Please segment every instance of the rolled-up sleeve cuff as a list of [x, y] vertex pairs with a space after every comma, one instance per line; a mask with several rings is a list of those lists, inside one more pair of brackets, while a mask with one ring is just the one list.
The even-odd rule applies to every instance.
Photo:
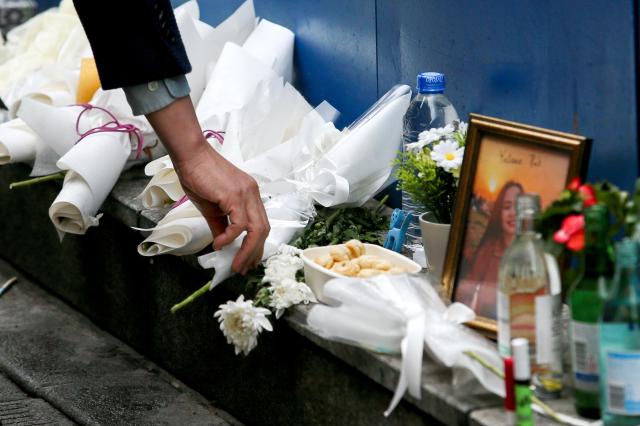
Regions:
[[136, 115], [144, 115], [161, 109], [178, 99], [189, 95], [190, 89], [185, 75], [178, 76], [150, 82], [133, 86], [123, 87], [125, 94], [135, 116]]

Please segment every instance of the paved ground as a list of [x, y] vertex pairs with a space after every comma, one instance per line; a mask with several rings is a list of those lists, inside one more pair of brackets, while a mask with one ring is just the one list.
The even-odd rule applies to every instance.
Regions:
[[0, 285], [14, 275], [20, 279], [0, 300], [0, 425], [63, 425], [72, 424], [105, 425], [129, 424], [144, 425], [237, 425], [241, 424], [228, 414], [214, 407], [202, 397], [113, 337], [97, 327], [83, 316], [23, 277], [6, 263], [0, 259]]

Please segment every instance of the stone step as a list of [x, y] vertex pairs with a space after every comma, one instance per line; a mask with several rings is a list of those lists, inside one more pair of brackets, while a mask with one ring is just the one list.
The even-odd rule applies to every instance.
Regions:
[[0, 425], [44, 425], [53, 424], [65, 426], [74, 424], [69, 418], [42, 399], [30, 397], [2, 373], [0, 371]]
[[19, 280], [0, 300], [0, 424], [71, 424], [76, 423], [90, 425], [124, 424], [173, 425], [240, 425], [238, 421], [210, 404], [202, 397], [121, 342], [92, 323], [87, 318], [32, 283], [5, 262], [0, 260], [0, 284], [12, 276], [19, 276]]

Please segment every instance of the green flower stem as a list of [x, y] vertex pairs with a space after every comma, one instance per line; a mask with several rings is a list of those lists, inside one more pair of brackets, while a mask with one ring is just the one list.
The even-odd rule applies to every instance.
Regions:
[[468, 351], [463, 353], [476, 361], [484, 367], [491, 371], [495, 375], [504, 380], [504, 372], [494, 366], [487, 361], [476, 353], [472, 351]]
[[[468, 351], [463, 353], [476, 361], [484, 367], [486, 368], [498, 377], [504, 380], [504, 373], [476, 353], [472, 351]], [[554, 420], [559, 423], [564, 424], [565, 422], [561, 420], [557, 413], [549, 406], [545, 403], [540, 400], [536, 395], [532, 395], [531, 399], [533, 403], [534, 403], [541, 407], [544, 412], [550, 417]]]
[[186, 306], [190, 304], [198, 298], [203, 295], [208, 291], [211, 284], [211, 280], [202, 287], [190, 295], [185, 299], [172, 307], [171, 309], [171, 313], [174, 314]]
[[9, 185], [9, 189], [12, 189], [22, 187], [29, 186], [48, 181], [64, 179], [66, 172], [60, 172], [52, 174], [38, 177], [22, 181], [14, 182]]

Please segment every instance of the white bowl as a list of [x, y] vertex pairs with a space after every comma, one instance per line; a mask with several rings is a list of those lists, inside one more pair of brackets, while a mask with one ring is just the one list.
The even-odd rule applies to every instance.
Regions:
[[[309, 248], [303, 251], [301, 256], [304, 262], [304, 266], [305, 282], [312, 290], [319, 301], [327, 303], [323, 296], [323, 288], [326, 282], [334, 278], [349, 278], [318, 265], [314, 260], [324, 255], [328, 254], [335, 245]], [[378, 256], [390, 262], [394, 266], [402, 268], [408, 273], [417, 273], [421, 271], [421, 266], [415, 262], [398, 253], [373, 244], [369, 244], [365, 243], [365, 254], [370, 255]]]

